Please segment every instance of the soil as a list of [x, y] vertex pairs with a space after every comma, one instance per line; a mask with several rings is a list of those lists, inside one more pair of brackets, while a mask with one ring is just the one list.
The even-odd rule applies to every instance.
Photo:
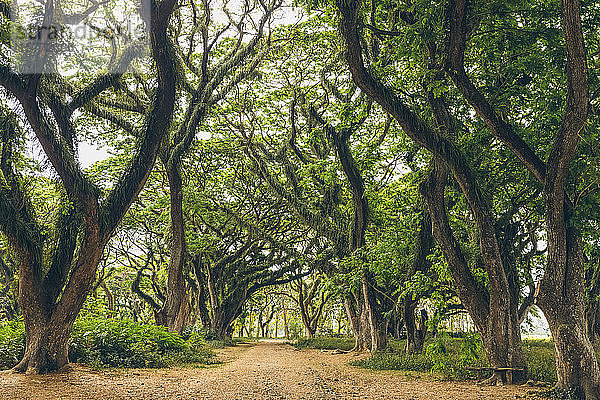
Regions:
[[38, 400], [79, 399], [91, 400], [120, 399], [200, 399], [233, 400], [266, 399], [270, 400], [331, 399], [381, 399], [426, 400], [433, 399], [456, 400], [521, 399], [530, 398], [534, 392], [530, 387], [512, 385], [500, 387], [482, 387], [473, 382], [453, 382], [437, 381], [427, 374], [411, 373], [395, 371], [371, 371], [347, 365], [351, 361], [364, 356], [357, 353], [337, 354], [315, 350], [299, 350], [280, 342], [269, 341], [253, 344], [246, 344], [217, 351], [224, 364], [206, 368], [185, 368], [121, 370], [106, 370], [98, 371], [79, 365], [71, 365], [71, 371], [46, 375], [0, 374], [0, 399]]

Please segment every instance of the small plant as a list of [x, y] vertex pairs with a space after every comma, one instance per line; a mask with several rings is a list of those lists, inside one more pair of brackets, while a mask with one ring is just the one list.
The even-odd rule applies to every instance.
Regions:
[[194, 326], [185, 327], [181, 335], [186, 341], [193, 337], [196, 338], [193, 340], [201, 340], [210, 347], [214, 349], [227, 347], [230, 346], [235, 346], [235, 342], [230, 338], [221, 338], [217, 332], [213, 330], [207, 329], [203, 327], [194, 325]]
[[20, 361], [24, 354], [25, 346], [25, 339], [24, 326], [21, 321], [12, 321], [8, 322], [0, 323], [0, 370], [8, 369], [13, 367]]
[[585, 397], [572, 390], [566, 390], [558, 389], [554, 388], [549, 390], [538, 393], [538, 398], [546, 399], [559, 400], [580, 400]]

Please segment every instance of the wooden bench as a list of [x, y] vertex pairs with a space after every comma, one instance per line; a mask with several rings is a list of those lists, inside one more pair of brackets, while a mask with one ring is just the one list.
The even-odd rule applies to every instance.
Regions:
[[513, 371], [524, 371], [524, 368], [502, 367], [475, 367], [467, 366], [466, 369], [472, 371], [490, 371], [499, 372], [502, 374], [503, 380], [505, 380], [507, 384], [512, 384], [513, 378]]

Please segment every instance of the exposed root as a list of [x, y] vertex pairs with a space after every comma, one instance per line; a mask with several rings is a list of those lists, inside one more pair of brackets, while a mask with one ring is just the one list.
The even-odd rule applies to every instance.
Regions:
[[478, 385], [483, 386], [503, 386], [504, 382], [502, 378], [502, 374], [499, 372], [494, 372], [491, 377], [482, 381], [478, 383]]
[[330, 353], [333, 354], [347, 354], [351, 352], [353, 350], [348, 351], [337, 348], [337, 349], [334, 350]]
[[0, 375], [9, 375], [18, 374], [21, 372], [14, 370], [14, 367], [13, 369], [3, 370], [0, 371]]
[[24, 357], [17, 365], [13, 367], [10, 371], [12, 371], [15, 373], [25, 373], [28, 369], [29, 360], [28, 357]]

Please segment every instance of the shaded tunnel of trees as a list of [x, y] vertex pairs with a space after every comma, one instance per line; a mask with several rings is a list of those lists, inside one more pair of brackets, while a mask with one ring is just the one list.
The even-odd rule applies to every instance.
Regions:
[[[26, 8], [0, 0], [0, 320], [25, 322], [26, 350], [14, 371], [40, 373], [57, 370], [68, 363], [69, 337], [77, 317], [89, 314], [153, 323], [180, 333], [190, 326], [202, 326], [219, 337], [242, 336], [349, 334], [355, 338], [355, 350], [375, 353], [387, 348], [389, 338], [406, 338], [406, 353], [422, 353], [426, 338], [446, 329], [454, 315], [468, 315], [491, 367], [515, 369], [513, 381], [527, 381], [528, 369], [520, 336], [533, 315], [544, 314], [555, 346], [558, 387], [588, 399], [600, 399], [600, 371], [594, 349], [600, 338], [599, 144], [600, 140], [600, 2], [593, 0], [530, 1], [454, 0], [287, 2], [280, 0], [152, 0], [145, 2], [90, 2], [85, 6], [59, 0], [46, 0]], [[53, 35], [53, 28], [78, 25], [90, 26], [94, 38]], [[131, 37], [116, 29], [125, 17], [138, 21], [145, 34]], [[13, 32], [37, 26], [35, 45], [24, 46]], [[90, 147], [100, 148], [101, 160], [88, 161]], [[502, 382], [507, 377], [495, 371], [486, 383]]]

